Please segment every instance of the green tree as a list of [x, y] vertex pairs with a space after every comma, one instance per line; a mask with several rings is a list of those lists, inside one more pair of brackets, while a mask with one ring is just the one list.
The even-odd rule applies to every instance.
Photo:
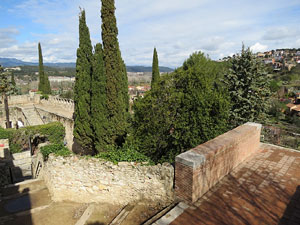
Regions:
[[115, 0], [102, 0], [101, 14], [102, 22], [102, 34], [103, 48], [105, 71], [107, 79], [106, 91], [107, 103], [107, 108], [109, 124], [108, 130], [107, 130], [109, 138], [110, 144], [117, 144], [119, 145], [123, 143], [125, 138], [128, 125], [129, 111], [128, 82], [126, 69], [125, 65], [122, 59], [118, 39], [117, 37], [118, 33], [118, 29], [116, 24], [115, 9]]
[[102, 152], [106, 150], [106, 147], [109, 143], [106, 131], [108, 127], [107, 117], [106, 100], [106, 79], [104, 65], [102, 44], [96, 44], [95, 49], [93, 60], [92, 84], [91, 85], [91, 124], [93, 129], [94, 135], [94, 147], [97, 152]]
[[48, 76], [44, 71], [43, 59], [41, 45], [42, 44], [38, 43], [39, 61], [39, 81], [38, 90], [42, 92], [44, 94], [51, 94], [51, 90], [50, 83], [48, 77]]
[[4, 72], [4, 70], [2, 66], [0, 64], [0, 92], [2, 95], [4, 101], [4, 105], [6, 117], [6, 128], [11, 128], [11, 126], [9, 116], [8, 98], [8, 95], [10, 95], [14, 93], [15, 91], [15, 86], [12, 82], [8, 80], [8, 77], [11, 75], [7, 72]]
[[184, 62], [183, 66], [172, 73], [161, 78], [157, 87], [146, 94], [144, 98], [138, 99], [134, 105], [134, 113], [133, 124], [135, 141], [141, 152], [151, 158], [154, 162], [168, 161], [173, 162], [177, 154], [196, 146], [221, 134], [227, 130], [228, 126], [227, 122], [229, 115], [229, 101], [226, 93], [217, 81], [221, 73], [219, 64], [206, 57], [200, 52], [195, 52]]
[[157, 52], [156, 48], [154, 48], [153, 57], [152, 69], [152, 73], [151, 88], [153, 88], [155, 84], [156, 83], [157, 83], [160, 77], [159, 67], [158, 58]]
[[[86, 23], [85, 11], [82, 10], [79, 17], [79, 47], [77, 50], [76, 73], [76, 78], [74, 90], [74, 100], [75, 104], [74, 115], [74, 135], [75, 143], [80, 145], [81, 149], [80, 148], [81, 153], [86, 154], [93, 154], [93, 131], [91, 127], [91, 86], [92, 64], [93, 57], [91, 40], [90, 39], [90, 33]], [[78, 151], [78, 149], [75, 150]]]
[[224, 76], [224, 82], [228, 89], [231, 101], [230, 122], [233, 128], [249, 121], [252, 122], [262, 122], [265, 118], [265, 112], [268, 112], [270, 91], [269, 78], [265, 67], [260, 60], [256, 59], [256, 58], [250, 50], [249, 48], [245, 50], [244, 44], [243, 46], [241, 54], [235, 55], [230, 61], [230, 68], [228, 72]]

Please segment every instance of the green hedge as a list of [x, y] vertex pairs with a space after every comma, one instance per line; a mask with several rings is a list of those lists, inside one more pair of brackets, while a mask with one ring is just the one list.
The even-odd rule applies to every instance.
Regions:
[[10, 149], [11, 153], [17, 153], [22, 151], [23, 146], [29, 145], [28, 144], [28, 139], [31, 138], [36, 135], [43, 136], [51, 143], [54, 144], [59, 144], [63, 142], [65, 135], [65, 129], [61, 123], [57, 122], [53, 122], [48, 124], [36, 126], [31, 126], [18, 129], [19, 130], [13, 129], [6, 129], [0, 128], [0, 139], [9, 139]]

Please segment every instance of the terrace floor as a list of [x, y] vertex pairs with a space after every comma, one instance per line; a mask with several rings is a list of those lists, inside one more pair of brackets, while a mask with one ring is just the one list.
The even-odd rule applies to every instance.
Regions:
[[[199, 200], [191, 206], [186, 209], [174, 220], [167, 224], [176, 225], [188, 224], [191, 225], [195, 224], [216, 225], [238, 225], [243, 224], [256, 225], [270, 225], [274, 224], [287, 225], [300, 225], [300, 152], [272, 145], [262, 144], [259, 152], [240, 165], [231, 173], [225, 177]], [[155, 223], [159, 224], [159, 220]]]

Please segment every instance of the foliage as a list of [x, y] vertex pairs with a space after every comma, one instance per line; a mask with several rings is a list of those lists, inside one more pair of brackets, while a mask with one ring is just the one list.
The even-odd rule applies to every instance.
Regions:
[[41, 44], [39, 42], [38, 46], [39, 58], [39, 81], [38, 90], [45, 94], [51, 94], [51, 90], [50, 83], [48, 77], [48, 75], [44, 73], [43, 57], [42, 54]]
[[153, 56], [152, 71], [152, 75], [151, 88], [154, 88], [155, 85], [158, 81], [160, 77], [159, 67], [158, 58], [157, 52], [155, 47], [154, 49]]
[[61, 98], [70, 99], [74, 99], [74, 91], [72, 90], [68, 90], [68, 91], [61, 93], [60, 96]]
[[115, 0], [102, 0], [101, 14], [102, 22], [102, 35], [104, 59], [105, 71], [107, 79], [106, 91], [107, 101], [107, 108], [109, 124], [107, 131], [110, 143], [111, 144], [116, 144], [121, 145], [124, 141], [126, 134], [127, 126], [128, 128], [129, 108], [128, 83], [126, 68], [121, 56], [118, 39], [117, 37], [118, 33], [118, 29], [116, 24], [115, 9]]
[[49, 95], [46, 94], [42, 94], [40, 97], [41, 101], [43, 99], [48, 100], [49, 99]]
[[69, 156], [71, 153], [69, 149], [65, 147], [62, 143], [58, 143], [60, 144], [52, 144], [41, 147], [41, 152], [45, 160], [46, 159], [47, 159], [50, 154], [53, 153], [57, 156]]
[[93, 154], [93, 131], [91, 127], [91, 97], [90, 92], [91, 86], [92, 64], [93, 55], [92, 52], [92, 46], [90, 38], [90, 33], [86, 23], [85, 11], [82, 9], [79, 19], [79, 47], [77, 50], [76, 73], [76, 80], [74, 90], [74, 100], [75, 104], [74, 117], [74, 130], [73, 134], [76, 141], [84, 150], [86, 154]]
[[102, 45], [98, 43], [95, 47], [95, 50], [93, 58], [93, 71], [92, 75], [91, 94], [91, 124], [93, 129], [94, 135], [94, 147], [96, 152], [100, 152], [104, 151], [109, 142], [106, 131], [108, 127], [107, 115], [106, 102], [106, 79], [104, 67]]
[[269, 83], [269, 79], [265, 67], [260, 60], [256, 59], [252, 53], [249, 48], [245, 50], [243, 45], [241, 54], [236, 56], [232, 57], [230, 61], [231, 65], [229, 71], [225, 74], [224, 79], [225, 84], [228, 89], [231, 101], [230, 120], [230, 124], [234, 127], [238, 126], [248, 121], [257, 122], [265, 120], [265, 113], [268, 109], [268, 101], [270, 94]]
[[150, 159], [150, 158], [139, 152], [136, 146], [125, 143], [122, 147], [115, 147], [111, 146], [108, 152], [101, 152], [94, 157], [104, 159], [112, 162], [116, 164], [119, 162], [149, 162], [150, 164], [152, 163]]
[[222, 88], [217, 82], [220, 75], [220, 66], [215, 62], [206, 57], [200, 52], [196, 52], [189, 57], [184, 63], [182, 67], [178, 69], [173, 73], [162, 77], [159, 82], [158, 86], [150, 92], [146, 93], [145, 97], [137, 100], [134, 105], [133, 134], [133, 138], [141, 153], [149, 157], [156, 162], [168, 161], [173, 162], [176, 155], [200, 144], [221, 134], [227, 130], [227, 121], [229, 113], [229, 103], [226, 92]]
[[9, 139], [9, 141], [10, 149], [12, 153], [21, 152], [24, 147], [28, 145], [28, 140], [33, 137], [37, 135], [42, 136], [51, 143], [55, 143], [55, 144], [64, 142], [63, 141], [65, 136], [65, 129], [61, 123], [57, 122], [53, 122], [48, 124], [36, 126], [31, 126], [18, 129], [19, 130], [13, 129], [6, 129], [0, 128], [0, 139]]

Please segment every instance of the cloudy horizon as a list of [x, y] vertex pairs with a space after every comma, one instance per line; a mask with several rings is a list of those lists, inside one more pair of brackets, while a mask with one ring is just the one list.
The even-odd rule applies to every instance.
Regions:
[[[152, 62], [153, 47], [157, 47], [160, 65], [175, 68], [181, 66], [184, 60], [195, 51], [202, 51], [213, 59], [219, 59], [239, 52], [243, 43], [255, 52], [270, 50], [278, 48], [300, 48], [300, 0], [289, 0], [283, 4], [278, 0], [269, 1], [247, 0], [242, 1], [234, 0], [222, 1], [210, 0], [154, 0], [150, 1], [116, 0], [116, 14], [119, 33], [119, 41], [123, 59], [127, 65], [135, 65], [150, 66]], [[99, 0], [1, 0], [0, 6], [1, 12], [0, 19], [0, 57], [9, 58], [15, 58], [30, 62], [38, 62], [37, 43], [41, 42], [43, 50], [44, 62], [75, 62], [78, 45], [78, 18], [80, 7], [86, 9], [87, 23], [90, 30], [93, 45], [101, 41], [101, 25], [100, 10], [101, 4]]]

